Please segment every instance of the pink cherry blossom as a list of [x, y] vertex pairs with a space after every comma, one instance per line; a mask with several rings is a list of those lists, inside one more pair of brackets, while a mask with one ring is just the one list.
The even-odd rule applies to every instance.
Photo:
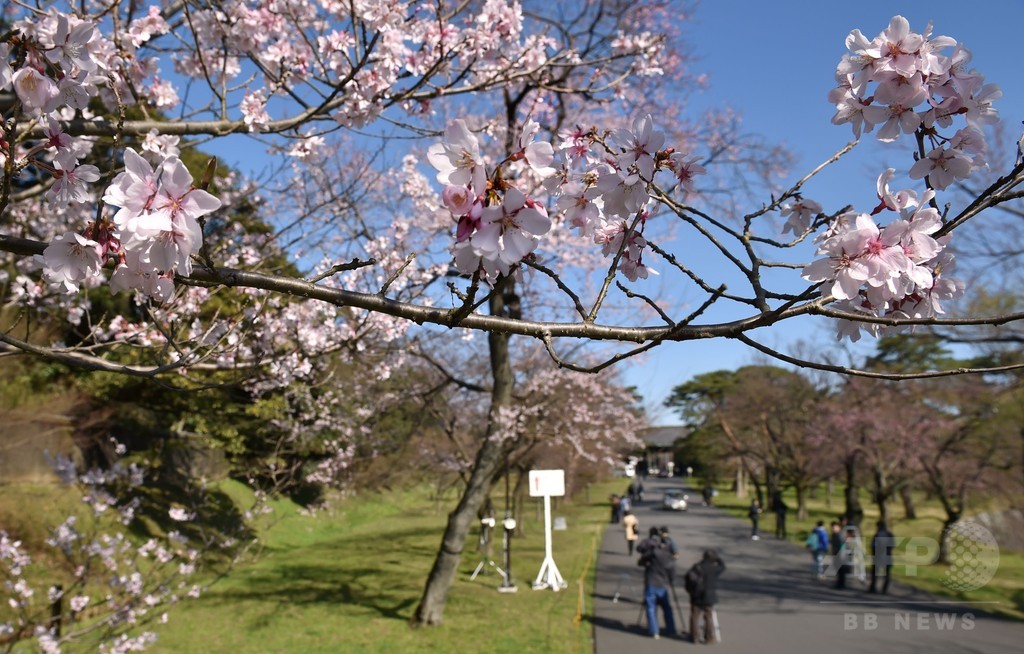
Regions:
[[86, 21], [78, 21], [72, 26], [69, 17], [63, 14], [56, 14], [57, 28], [53, 38], [53, 47], [47, 50], [44, 54], [49, 61], [62, 67], [66, 75], [71, 75], [76, 68], [81, 71], [92, 71], [96, 69], [96, 62], [92, 60], [88, 47], [90, 42], [99, 36], [93, 23]]
[[99, 170], [96, 166], [88, 164], [79, 165], [74, 154], [70, 152], [60, 152], [53, 161], [55, 182], [46, 194], [47, 199], [59, 205], [66, 205], [70, 203], [81, 203], [91, 200], [92, 196], [87, 185], [98, 180], [100, 176]]
[[0, 90], [6, 89], [12, 82], [14, 72], [10, 65], [9, 59], [10, 47], [8, 43], [0, 43]]
[[142, 216], [149, 213], [150, 205], [158, 189], [157, 175], [150, 164], [132, 148], [126, 148], [124, 152], [125, 170], [117, 174], [106, 190], [102, 199], [106, 203], [119, 208], [113, 218], [116, 225], [126, 233], [121, 236], [129, 236], [136, 231], [136, 225]]
[[860, 228], [861, 216], [856, 216], [853, 226], [849, 226], [824, 241], [817, 252], [828, 256], [823, 259], [816, 260], [804, 268], [802, 276], [810, 282], [822, 282], [822, 292], [830, 294], [833, 298], [841, 300], [857, 297], [860, 286], [870, 277], [866, 264], [858, 258], [871, 234], [862, 233]]
[[784, 204], [779, 213], [784, 217], [789, 216], [782, 230], [783, 234], [790, 232], [796, 235], [800, 235], [808, 230], [814, 218], [822, 212], [822, 208], [821, 204], [812, 200], [803, 198], [798, 198], [792, 202]]
[[680, 186], [687, 192], [695, 192], [695, 183], [694, 178], [698, 175], [708, 174], [706, 168], [699, 163], [700, 157], [693, 155], [688, 155], [682, 152], [674, 152], [669, 159], [671, 168]]
[[68, 232], [53, 239], [44, 251], [42, 257], [44, 268], [44, 274], [49, 281], [60, 285], [68, 292], [77, 292], [83, 282], [98, 276], [102, 262], [102, 250], [99, 243], [72, 232]]
[[266, 110], [266, 96], [264, 90], [260, 89], [259, 90], [247, 92], [240, 105], [240, 109], [242, 113], [244, 122], [249, 128], [249, 132], [260, 132], [265, 131], [270, 118]]
[[545, 234], [550, 230], [551, 222], [543, 206], [528, 197], [516, 188], [510, 188], [506, 192], [501, 205], [484, 207], [479, 228], [472, 236], [469, 241], [476, 255], [505, 275], [527, 255], [539, 245], [538, 237]]
[[561, 188], [562, 193], [556, 203], [557, 207], [562, 210], [565, 221], [570, 227], [578, 229], [580, 235], [587, 236], [592, 235], [601, 218], [602, 212], [596, 201], [601, 192], [592, 184], [575, 181], [564, 184]]
[[48, 105], [51, 100], [58, 95], [57, 85], [48, 77], [43, 75], [34, 68], [26, 66], [19, 69], [12, 77], [16, 94], [23, 105], [30, 113], [38, 112]]
[[467, 214], [477, 199], [474, 193], [467, 186], [447, 185], [442, 193], [442, 200], [444, 204], [454, 216], [459, 216]]
[[875, 69], [881, 71], [893, 71], [905, 77], [910, 77], [918, 70], [919, 60], [917, 54], [924, 43], [924, 39], [922, 35], [911, 32], [909, 22], [903, 16], [895, 16], [891, 20], [888, 28], [872, 41], [870, 46], [864, 50], [864, 54], [872, 59]]
[[944, 189], [956, 181], [969, 177], [972, 171], [973, 162], [966, 154], [956, 149], [940, 146], [933, 149], [923, 158], [918, 161], [910, 168], [909, 177], [913, 179], [920, 179], [927, 176], [932, 186], [940, 190]]
[[653, 130], [653, 117], [649, 114], [634, 121], [632, 130], [622, 129], [612, 132], [612, 141], [624, 151], [617, 158], [620, 167], [625, 171], [634, 166], [644, 180], [649, 181], [653, 179], [655, 164], [654, 155], [665, 146], [665, 133]]
[[870, 107], [870, 102], [860, 97], [851, 90], [846, 89], [835, 103], [836, 112], [831, 121], [835, 125], [850, 123], [856, 138], [860, 138], [863, 131], [871, 132], [875, 124], [863, 113]]
[[889, 189], [889, 182], [895, 177], [895, 169], [889, 168], [879, 176], [876, 185], [877, 193], [880, 200], [880, 204], [873, 213], [877, 213], [887, 208], [887, 209], [899, 212], [905, 209], [918, 206], [918, 200], [917, 193], [912, 190], [903, 190], [893, 194]]
[[456, 119], [449, 124], [445, 131], [444, 142], [431, 145], [428, 151], [428, 160], [434, 168], [438, 170], [437, 179], [440, 183], [469, 186], [477, 195], [482, 195], [486, 188], [486, 176], [478, 138], [468, 128], [464, 120]]
[[519, 152], [536, 174], [542, 177], [548, 177], [556, 171], [550, 166], [555, 156], [551, 143], [534, 141], [540, 128], [539, 124], [530, 117], [525, 122], [518, 140]]

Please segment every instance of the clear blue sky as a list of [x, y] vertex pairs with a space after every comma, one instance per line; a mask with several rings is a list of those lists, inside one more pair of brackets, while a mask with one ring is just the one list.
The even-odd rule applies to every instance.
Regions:
[[[690, 102], [695, 111], [729, 105], [741, 112], [748, 131], [760, 133], [788, 147], [798, 156], [793, 182], [854, 138], [849, 126], [834, 127], [830, 122], [834, 110], [825, 97], [834, 84], [834, 68], [845, 51], [845, 35], [857, 27], [870, 39], [886, 28], [891, 17], [898, 14], [908, 18], [912, 30], [921, 33], [930, 19], [934, 25], [933, 35], [948, 35], [961, 41], [973, 54], [972, 65], [986, 76], [986, 81], [998, 83], [1005, 95], [995, 104], [1014, 141], [1019, 135], [1024, 113], [1024, 75], [1021, 71], [1020, 40], [1024, 17], [1024, 1], [993, 2], [860, 0], [854, 3], [829, 3], [795, 0], [752, 2], [741, 0], [703, 0], [685, 31], [698, 60], [692, 68], [709, 75], [711, 88]], [[730, 340], [663, 345], [645, 359], [623, 364], [627, 382], [637, 386], [646, 401], [656, 424], [673, 424], [677, 417], [658, 408], [674, 386], [706, 371], [735, 368], [754, 361], [755, 352]], [[875, 148], [872, 135], [867, 135], [853, 155], [808, 186], [805, 194], [833, 210], [849, 202], [862, 209], [874, 200], [874, 179], [887, 164], [905, 171], [909, 164], [903, 161], [905, 150]], [[779, 347], [798, 338], [812, 339], [826, 347], [834, 347], [831, 333], [801, 325], [781, 326], [760, 340]]]
[[[709, 74], [711, 88], [688, 100], [695, 113], [728, 105], [742, 113], [746, 129], [788, 147], [798, 158], [790, 181], [794, 181], [853, 139], [851, 128], [830, 124], [834, 110], [825, 97], [834, 84], [834, 68], [845, 51], [846, 34], [857, 27], [870, 39], [886, 28], [893, 14], [905, 15], [914, 31], [922, 32], [930, 19], [934, 25], [934, 34], [951, 36], [963, 42], [973, 53], [973, 66], [1002, 88], [1004, 95], [996, 105], [1014, 141], [1024, 118], [1024, 75], [1021, 71], [1020, 39], [1024, 18], [1024, 0], [967, 3], [951, 0], [860, 0], [854, 3], [825, 3], [818, 0], [703, 0], [684, 29], [696, 60], [693, 72]], [[674, 386], [706, 371], [735, 368], [753, 362], [756, 353], [734, 341], [712, 340], [660, 346], [644, 358], [619, 364], [627, 382], [638, 387], [656, 424], [674, 424], [676, 416], [658, 408]], [[904, 171], [910, 166], [905, 148], [881, 149], [869, 134], [854, 153], [807, 185], [805, 194], [832, 210], [849, 203], [862, 209], [875, 202], [874, 183], [880, 171], [888, 165]], [[766, 344], [782, 348], [798, 338], [813, 340], [826, 348], [838, 347], [827, 324], [817, 329], [806, 321], [782, 325], [769, 332], [755, 335]], [[243, 137], [234, 137], [220, 146], [228, 164], [256, 173], [265, 160], [262, 146]]]

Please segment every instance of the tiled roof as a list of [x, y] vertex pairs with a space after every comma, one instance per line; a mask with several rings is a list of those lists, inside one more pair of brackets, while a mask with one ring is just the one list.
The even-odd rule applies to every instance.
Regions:
[[686, 437], [689, 433], [686, 427], [681, 426], [666, 426], [650, 427], [640, 431], [640, 436], [648, 446], [666, 448], [670, 447], [678, 440]]

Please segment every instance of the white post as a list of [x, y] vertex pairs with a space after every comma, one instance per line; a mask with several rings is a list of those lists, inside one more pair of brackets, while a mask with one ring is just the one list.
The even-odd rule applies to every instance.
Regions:
[[531, 497], [544, 497], [545, 557], [538, 575], [532, 586], [535, 590], [547, 588], [557, 591], [568, 586], [562, 578], [554, 562], [552, 552], [552, 535], [551, 496], [564, 496], [564, 470], [530, 470], [529, 475], [529, 489]]
[[567, 584], [561, 576], [553, 559], [552, 550], [551, 503], [551, 496], [545, 493], [544, 498], [545, 530], [545, 557], [538, 575], [532, 586], [535, 590], [550, 588], [555, 591], [566, 588]]

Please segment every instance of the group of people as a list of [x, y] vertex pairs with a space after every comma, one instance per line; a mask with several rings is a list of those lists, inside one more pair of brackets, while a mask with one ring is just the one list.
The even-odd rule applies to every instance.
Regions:
[[[846, 588], [848, 577], [853, 576], [863, 582], [866, 578], [865, 553], [857, 526], [845, 524], [844, 518], [840, 516], [840, 520], [831, 522], [831, 533], [828, 537], [826, 548], [832, 555], [832, 569], [836, 576], [835, 587], [841, 589]], [[876, 532], [871, 541], [870, 585], [868, 589], [870, 593], [880, 592], [884, 594], [888, 592], [893, 562], [893, 550], [895, 546], [895, 537], [888, 529], [884, 520], [877, 521]], [[821, 535], [825, 533], [823, 521], [818, 521], [816, 526], [807, 539], [807, 546], [814, 557], [814, 574], [819, 580], [826, 577], [824, 563], [826, 549], [822, 547]]]
[[611, 516], [610, 523], [615, 524], [622, 522], [624, 516], [632, 511], [633, 505], [642, 502], [644, 498], [644, 487], [642, 481], [638, 479], [634, 479], [629, 485], [624, 495], [612, 494], [609, 498], [611, 509]]
[[[647, 538], [637, 545], [636, 549], [640, 556], [638, 563], [644, 568], [644, 600], [649, 634], [655, 639], [660, 638], [658, 611], [660, 607], [665, 626], [666, 635], [672, 636], [677, 633], [672, 604], [674, 600], [678, 606], [678, 600], [675, 596], [675, 565], [680, 552], [665, 527], [652, 527]], [[693, 565], [685, 575], [684, 586], [690, 601], [690, 621], [689, 640], [696, 643], [703, 638], [704, 643], [713, 644], [721, 639], [714, 607], [717, 602], [717, 579], [725, 569], [725, 564], [715, 550], [709, 549], [704, 552], [701, 560]]]
[[[649, 536], [640, 541], [640, 521], [631, 509], [631, 503], [642, 496], [642, 484], [631, 484], [625, 496], [612, 496], [612, 521], [623, 524], [628, 553], [631, 557], [635, 550], [640, 556], [638, 563], [644, 570], [644, 602], [649, 634], [660, 639], [658, 608], [662, 613], [666, 634], [676, 634], [676, 622], [672, 607], [673, 602], [679, 604], [675, 594], [675, 569], [680, 550], [670, 536], [667, 527], [650, 527]], [[826, 579], [828, 571], [835, 575], [835, 588], [845, 588], [849, 577], [866, 578], [864, 549], [857, 527], [846, 523], [841, 515], [828, 532], [820, 519], [807, 537], [805, 545], [812, 556], [812, 575], [818, 579]], [[714, 549], [704, 550], [702, 558], [689, 569], [684, 578], [684, 586], [690, 601], [690, 622], [689, 639], [693, 642], [717, 643], [721, 638], [714, 608], [718, 601], [717, 580], [727, 566]], [[895, 539], [882, 520], [871, 542], [870, 593], [888, 593]], [[788, 508], [779, 496], [772, 502], [772, 509], [776, 514], [776, 536], [786, 538], [785, 516]], [[748, 512], [752, 525], [752, 539], [758, 540], [759, 517], [763, 513], [758, 499], [753, 499]], [[831, 566], [826, 570], [826, 560], [831, 553]], [[710, 493], [705, 493], [706, 503], [710, 504]]]

